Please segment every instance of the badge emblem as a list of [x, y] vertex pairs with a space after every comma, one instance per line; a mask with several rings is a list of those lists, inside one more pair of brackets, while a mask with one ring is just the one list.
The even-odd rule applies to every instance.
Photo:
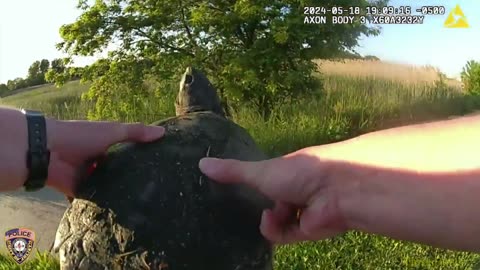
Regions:
[[12, 257], [18, 264], [22, 264], [29, 256], [32, 252], [34, 246], [35, 240], [35, 233], [31, 230], [24, 228], [17, 228], [9, 230], [5, 233], [5, 241], [8, 252]]

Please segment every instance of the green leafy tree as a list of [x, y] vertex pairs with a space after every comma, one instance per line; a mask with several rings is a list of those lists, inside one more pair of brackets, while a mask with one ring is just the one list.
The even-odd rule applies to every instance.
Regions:
[[464, 90], [471, 94], [478, 95], [480, 95], [480, 62], [479, 62], [472, 60], [467, 62], [461, 73], [461, 77], [464, 88]]
[[50, 64], [49, 60], [46, 59], [42, 59], [40, 63], [40, 73], [45, 74], [46, 74], [50, 66]]
[[58, 59], [54, 59], [51, 63], [51, 69], [56, 73], [63, 73], [65, 70], [65, 63], [64, 59], [56, 58]]
[[33, 78], [37, 76], [40, 72], [40, 61], [36, 61], [29, 67], [28, 72], [28, 76], [29, 78]]
[[[137, 99], [146, 98], [145, 79], [154, 78], [163, 82], [174, 78], [188, 65], [193, 65], [205, 71], [219, 90], [222, 100], [234, 106], [240, 102], [252, 102], [267, 119], [276, 102], [289, 100], [318, 89], [312, 73], [317, 68], [312, 59], [329, 57], [354, 48], [361, 35], [375, 35], [379, 33], [379, 29], [368, 26], [357, 21], [351, 24], [311, 24], [305, 21], [304, 7], [320, 5], [318, 0], [245, 0], [231, 1], [209, 0], [135, 0], [95, 1], [79, 0], [78, 7], [83, 13], [74, 23], [61, 26], [60, 31], [63, 41], [56, 46], [72, 55], [92, 55], [105, 49], [113, 43], [117, 48], [110, 52], [108, 58], [103, 59], [86, 69], [83, 76], [93, 82], [87, 97], [96, 101], [97, 107], [91, 116], [95, 118], [104, 117], [116, 118], [113, 114], [128, 110], [130, 102]], [[321, 3], [323, 7], [382, 5], [388, 1], [344, 0], [326, 0]], [[126, 106], [118, 106], [118, 99]]]
[[7, 81], [7, 86], [9, 90], [15, 90], [23, 88], [28, 87], [28, 84], [26, 80], [22, 78], [18, 77], [19, 78], [15, 78], [17, 79]]
[[45, 75], [45, 78], [46, 82], [53, 83], [58, 87], [62, 86], [64, 84], [69, 80], [68, 75], [69, 74], [61, 73], [56, 73], [54, 69], [49, 69]]
[[43, 84], [45, 83], [45, 75], [42, 71], [42, 65], [43, 59], [41, 63], [41, 61], [36, 61], [29, 67], [28, 72], [28, 76], [25, 81], [25, 83], [26, 87], [31, 86]]
[[68, 67], [67, 69], [69, 77], [72, 80], [78, 80], [82, 78], [82, 75], [84, 71], [84, 68], [82, 67]]
[[6, 94], [10, 91], [7, 85], [5, 84], [0, 84], [0, 97]]
[[66, 65], [72, 62], [69, 58], [56, 58], [51, 63], [51, 68], [46, 72], [45, 77], [46, 82], [54, 83], [59, 87], [68, 81], [72, 79], [78, 79], [81, 72], [74, 68], [72, 72]]
[[16, 89], [15, 86], [15, 82], [12, 80], [8, 80], [7, 83], [7, 88], [11, 91]]
[[20, 89], [25, 88], [29, 86], [28, 81], [23, 78], [19, 77], [14, 80], [15, 81], [16, 89]]

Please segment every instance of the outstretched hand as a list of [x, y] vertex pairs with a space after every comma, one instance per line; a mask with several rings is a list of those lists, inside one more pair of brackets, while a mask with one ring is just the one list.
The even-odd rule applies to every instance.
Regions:
[[157, 126], [146, 126], [142, 124], [127, 124], [112, 122], [65, 121], [54, 121], [49, 120], [47, 124], [47, 134], [51, 152], [51, 159], [47, 184], [67, 195], [72, 196], [79, 180], [78, 175], [78, 170], [84, 166], [87, 160], [103, 155], [110, 146], [116, 143], [128, 141], [145, 142], [153, 141], [162, 137], [164, 133], [164, 128]]
[[[106, 150], [113, 144], [126, 141], [147, 142], [162, 138], [165, 128], [156, 126], [146, 126], [142, 124], [127, 124], [112, 122], [68, 121], [60, 121], [46, 118], [47, 146], [51, 153], [48, 174], [47, 185], [72, 198], [81, 178], [79, 176], [81, 171], [85, 171], [87, 162], [105, 154]], [[25, 115], [18, 110], [7, 108], [0, 108], [0, 150], [0, 191], [16, 190], [22, 187], [28, 176], [28, 172], [26, 159], [28, 147], [28, 135]]]
[[264, 210], [260, 228], [263, 235], [272, 242], [282, 244], [308, 240], [318, 240], [327, 238], [344, 232], [347, 228], [338, 207], [335, 189], [336, 184], [329, 179], [329, 162], [321, 162], [316, 152], [319, 147], [311, 147], [277, 158], [256, 162], [248, 162], [233, 160], [223, 160], [211, 158], [205, 158], [200, 161], [200, 169], [211, 179], [224, 183], [244, 183], [258, 190], [271, 199], [275, 201], [275, 206], [273, 210]]

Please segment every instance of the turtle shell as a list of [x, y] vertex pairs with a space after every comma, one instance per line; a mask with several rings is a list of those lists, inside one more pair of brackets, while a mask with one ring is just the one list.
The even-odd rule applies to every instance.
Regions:
[[197, 112], [172, 118], [156, 123], [166, 128], [165, 136], [160, 140], [149, 143], [124, 144], [110, 151], [105, 159], [80, 187], [76, 198], [65, 212], [57, 231], [54, 248], [60, 254], [61, 269], [153, 269], [266, 270], [272, 268], [272, 248], [270, 243], [262, 237], [259, 228], [262, 210], [271, 207], [273, 203], [257, 192], [245, 186], [220, 184], [210, 180], [199, 171], [198, 163], [205, 156], [253, 161], [267, 159], [246, 130], [229, 120], [211, 112]]

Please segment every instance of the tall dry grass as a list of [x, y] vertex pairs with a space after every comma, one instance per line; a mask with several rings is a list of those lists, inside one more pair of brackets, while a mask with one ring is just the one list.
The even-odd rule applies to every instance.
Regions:
[[[401, 82], [407, 84], [428, 84], [432, 85], [440, 79], [440, 70], [431, 66], [419, 66], [409, 65], [385, 61], [361, 60], [341, 60], [339, 61], [319, 60], [314, 61], [318, 64], [321, 72], [327, 75], [339, 75], [353, 77], [369, 77], [374, 79], [391, 80]], [[445, 78], [445, 83], [449, 86], [453, 87], [459, 90], [461, 89], [461, 82], [454, 79]]]

